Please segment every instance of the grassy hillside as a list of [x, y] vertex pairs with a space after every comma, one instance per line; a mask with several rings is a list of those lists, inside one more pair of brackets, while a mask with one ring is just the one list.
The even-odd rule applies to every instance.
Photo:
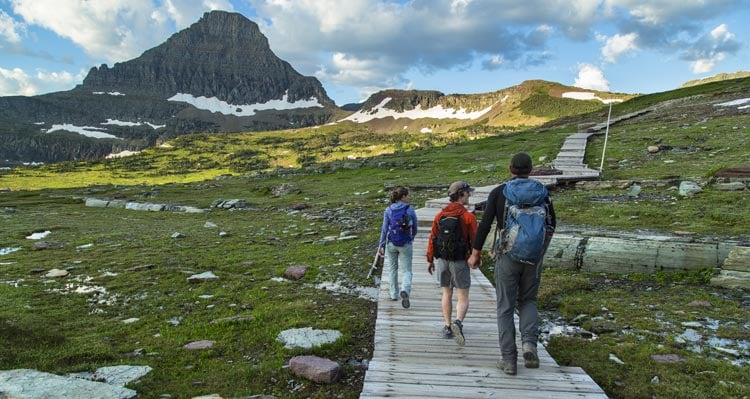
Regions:
[[[372, 261], [389, 187], [398, 183], [411, 187], [413, 205], [444, 195], [449, 182], [460, 179], [478, 186], [496, 184], [507, 177], [506, 166], [513, 152], [528, 151], [539, 166], [549, 166], [567, 136], [583, 125], [605, 121], [607, 112], [597, 111], [566, 117], [541, 129], [513, 132], [480, 124], [434, 134], [399, 132], [379, 134], [361, 125], [343, 124], [283, 132], [185, 136], [129, 158], [28, 167], [0, 172], [0, 195], [0, 340], [0, 369], [30, 368], [57, 373], [84, 371], [115, 364], [145, 364], [155, 369], [133, 386], [141, 398], [188, 397], [218, 393], [224, 398], [268, 394], [281, 398], [357, 398], [366, 372], [359, 364], [372, 356], [375, 302], [316, 286], [333, 281], [350, 288], [373, 285], [365, 277]], [[749, 191], [720, 191], [710, 178], [721, 167], [748, 166], [749, 112], [713, 104], [748, 97], [750, 78], [639, 97], [613, 107], [613, 115], [653, 106], [654, 112], [610, 128], [603, 172], [604, 180], [644, 184], [639, 198], [628, 198], [626, 184], [591, 192], [560, 186], [553, 193], [560, 224], [622, 230], [690, 231], [698, 238], [728, 238], [750, 241]], [[747, 366], [736, 367], [718, 357], [697, 354], [672, 339], [664, 327], [688, 321], [684, 305], [694, 300], [711, 300], [713, 306], [703, 314], [729, 323], [718, 331], [725, 338], [747, 337], [750, 314], [745, 297], [705, 286], [705, 274], [664, 276], [591, 276], [547, 270], [544, 277], [543, 306], [570, 320], [581, 314], [599, 315], [604, 307], [617, 316], [615, 331], [596, 341], [563, 338], [552, 342], [549, 349], [561, 363], [584, 367], [613, 398], [741, 397], [750, 395]], [[284, 365], [293, 355], [320, 355], [344, 364], [344, 378], [336, 384], [320, 385], [293, 376]], [[343, 339], [311, 350], [287, 350], [275, 338], [281, 330], [305, 327], [341, 330]], [[83, 206], [86, 197], [193, 206], [211, 210], [207, 213], [151, 212]], [[688, 360], [683, 363], [656, 366], [663, 384], [653, 384], [651, 353], [676, 353]], [[691, 198], [678, 197], [674, 187], [683, 179], [708, 179], [703, 192]], [[604, 136], [594, 136], [585, 159], [593, 167], [600, 165]], [[250, 206], [239, 211], [210, 208], [217, 199], [244, 199]], [[287, 266], [308, 265], [308, 273], [299, 281], [279, 280]], [[659, 302], [665, 325], [644, 322], [644, 308]], [[51, 231], [43, 241], [63, 244], [36, 251], [30, 233]], [[208, 271], [220, 276], [218, 281], [189, 285], [187, 276]], [[216, 340], [214, 348], [195, 352], [181, 347], [196, 340]], [[626, 368], [613, 367], [607, 355], [613, 352], [628, 361]], [[51, 268], [68, 270], [66, 278], [44, 277]], [[247, 320], [211, 323], [231, 316], [252, 316]], [[649, 144], [664, 147], [657, 153], [648, 153]], [[637, 334], [618, 334], [632, 325]]]

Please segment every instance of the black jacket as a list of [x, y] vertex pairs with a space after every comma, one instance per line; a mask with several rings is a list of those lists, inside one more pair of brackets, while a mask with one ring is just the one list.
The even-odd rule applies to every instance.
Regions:
[[[479, 250], [483, 248], [486, 239], [491, 229], [492, 223], [496, 221], [501, 230], [505, 224], [505, 205], [506, 199], [503, 190], [505, 187], [505, 182], [491, 191], [488, 197], [483, 213], [482, 219], [479, 224], [476, 236], [473, 244], [473, 248]], [[556, 225], [556, 217], [551, 198], [549, 195], [544, 199], [549, 211], [548, 222], [554, 232]]]

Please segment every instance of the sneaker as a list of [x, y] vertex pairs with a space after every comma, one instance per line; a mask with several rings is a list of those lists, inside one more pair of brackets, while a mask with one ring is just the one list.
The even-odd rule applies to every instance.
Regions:
[[539, 368], [539, 360], [536, 346], [532, 343], [524, 342], [522, 345], [523, 355], [525, 363], [525, 368]]
[[453, 338], [453, 333], [451, 329], [451, 326], [445, 325], [442, 331], [442, 333], [444, 338]]
[[402, 299], [402, 307], [405, 308], [409, 308], [410, 306], [409, 294], [404, 291], [402, 291], [400, 292], [400, 296]]
[[497, 361], [497, 367], [505, 373], [505, 374], [510, 375], [516, 375], [517, 373], [517, 366], [516, 361], [509, 361], [501, 359]]
[[452, 323], [450, 327], [454, 335], [456, 343], [462, 347], [465, 343], [465, 338], [462, 329], [462, 323], [461, 321], [457, 319]]

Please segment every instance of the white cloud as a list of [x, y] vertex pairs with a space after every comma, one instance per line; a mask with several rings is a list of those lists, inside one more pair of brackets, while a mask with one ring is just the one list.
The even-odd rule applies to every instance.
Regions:
[[49, 92], [67, 90], [71, 89], [74, 85], [82, 81], [85, 75], [83, 70], [79, 71], [76, 75], [67, 71], [55, 72], [48, 72], [44, 70], [38, 70], [33, 74], [29, 74], [20, 68], [15, 68], [11, 70], [0, 68], [0, 96], [15, 95], [31, 96], [42, 93]]
[[[427, 74], [435, 71], [468, 68], [478, 60], [483, 60], [485, 70], [496, 69], [501, 58], [503, 67], [510, 68], [543, 64], [554, 56], [547, 47], [554, 32], [579, 38], [584, 36], [596, 18], [599, 0], [578, 1], [573, 4], [566, 0], [527, 0], [521, 4], [514, 0], [433, 0], [429, 2], [380, 0], [257, 0], [252, 2], [259, 17], [257, 21], [275, 53], [292, 64], [300, 72], [308, 75], [315, 72], [320, 79], [328, 78], [340, 84], [361, 85], [363, 77], [370, 77], [367, 86], [383, 86], [388, 81], [406, 83], [405, 75], [414, 69]], [[334, 57], [334, 53], [345, 54], [346, 59], [359, 61], [354, 70], [343, 70], [342, 66], [353, 67]], [[319, 49], [317, 54], [309, 49]]]
[[28, 96], [36, 94], [38, 90], [34, 84], [32, 78], [19, 68], [15, 68], [11, 70], [0, 68], [0, 95], [21, 95]]
[[25, 27], [23, 24], [16, 21], [9, 15], [2, 10], [0, 10], [0, 37], [5, 38], [5, 40], [11, 43], [17, 43], [21, 41], [21, 37], [19, 32], [25, 32]]
[[38, 70], [36, 74], [36, 79], [44, 85], [48, 87], [53, 86], [60, 86], [69, 88], [74, 85], [81, 82], [84, 78], [86, 74], [83, 70], [74, 75], [67, 71], [57, 72], [47, 72], [43, 70]]
[[577, 67], [579, 68], [578, 75], [574, 82], [573, 86], [586, 89], [602, 91], [609, 91], [609, 83], [600, 69], [594, 65], [582, 63]]
[[724, 53], [717, 53], [710, 58], [706, 58], [697, 60], [690, 63], [691, 69], [693, 73], [698, 74], [707, 73], [712, 71], [718, 62], [722, 61], [724, 58]]
[[110, 0], [83, 1], [75, 0], [10, 0], [14, 11], [29, 25], [36, 25], [49, 30], [64, 38], [69, 39], [94, 58], [111, 63], [127, 60], [139, 56], [142, 52], [163, 42], [176, 28], [181, 29], [197, 21], [204, 12], [216, 9], [233, 10], [230, 0], [204, 0], [199, 2], [191, 0], [164, 0], [162, 4], [155, 8], [152, 1]]
[[619, 57], [625, 54], [639, 50], [636, 42], [638, 38], [638, 33], [629, 33], [624, 35], [616, 34], [614, 36], [607, 38], [605, 44], [602, 48], [601, 51], [604, 60], [611, 63], [615, 63]]
[[159, 24], [158, 20], [152, 18], [153, 5], [149, 2], [122, 0], [94, 1], [60, 0], [11, 0], [14, 12], [23, 18], [28, 25], [37, 25], [50, 30], [62, 37], [69, 39], [82, 48], [90, 55], [111, 62], [129, 59], [164, 39], [168, 27]]
[[178, 29], [183, 29], [196, 22], [204, 12], [218, 10], [233, 11], [233, 6], [229, 0], [204, 0], [200, 1], [190, 0], [164, 0], [162, 6], [157, 9], [154, 13], [154, 19], [166, 21], [173, 20]]
[[689, 61], [692, 72], [696, 74], [711, 72], [716, 66], [720, 62], [726, 58], [728, 54], [732, 54], [738, 51], [741, 46], [737, 40], [735, 35], [731, 32], [726, 24], [721, 24], [706, 34], [699, 38], [696, 42], [692, 44], [692, 47], [683, 53], [682, 58]]

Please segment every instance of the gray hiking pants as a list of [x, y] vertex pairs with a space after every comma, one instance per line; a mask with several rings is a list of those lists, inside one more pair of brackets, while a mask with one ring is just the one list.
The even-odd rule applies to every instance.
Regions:
[[516, 333], [514, 321], [514, 309], [517, 303], [519, 318], [519, 325], [522, 343], [532, 343], [535, 347], [538, 340], [538, 324], [537, 295], [541, 277], [542, 260], [535, 266], [513, 261], [506, 255], [501, 255], [496, 262], [494, 275], [497, 301], [496, 305], [499, 340], [501, 355], [504, 360], [517, 361]]

